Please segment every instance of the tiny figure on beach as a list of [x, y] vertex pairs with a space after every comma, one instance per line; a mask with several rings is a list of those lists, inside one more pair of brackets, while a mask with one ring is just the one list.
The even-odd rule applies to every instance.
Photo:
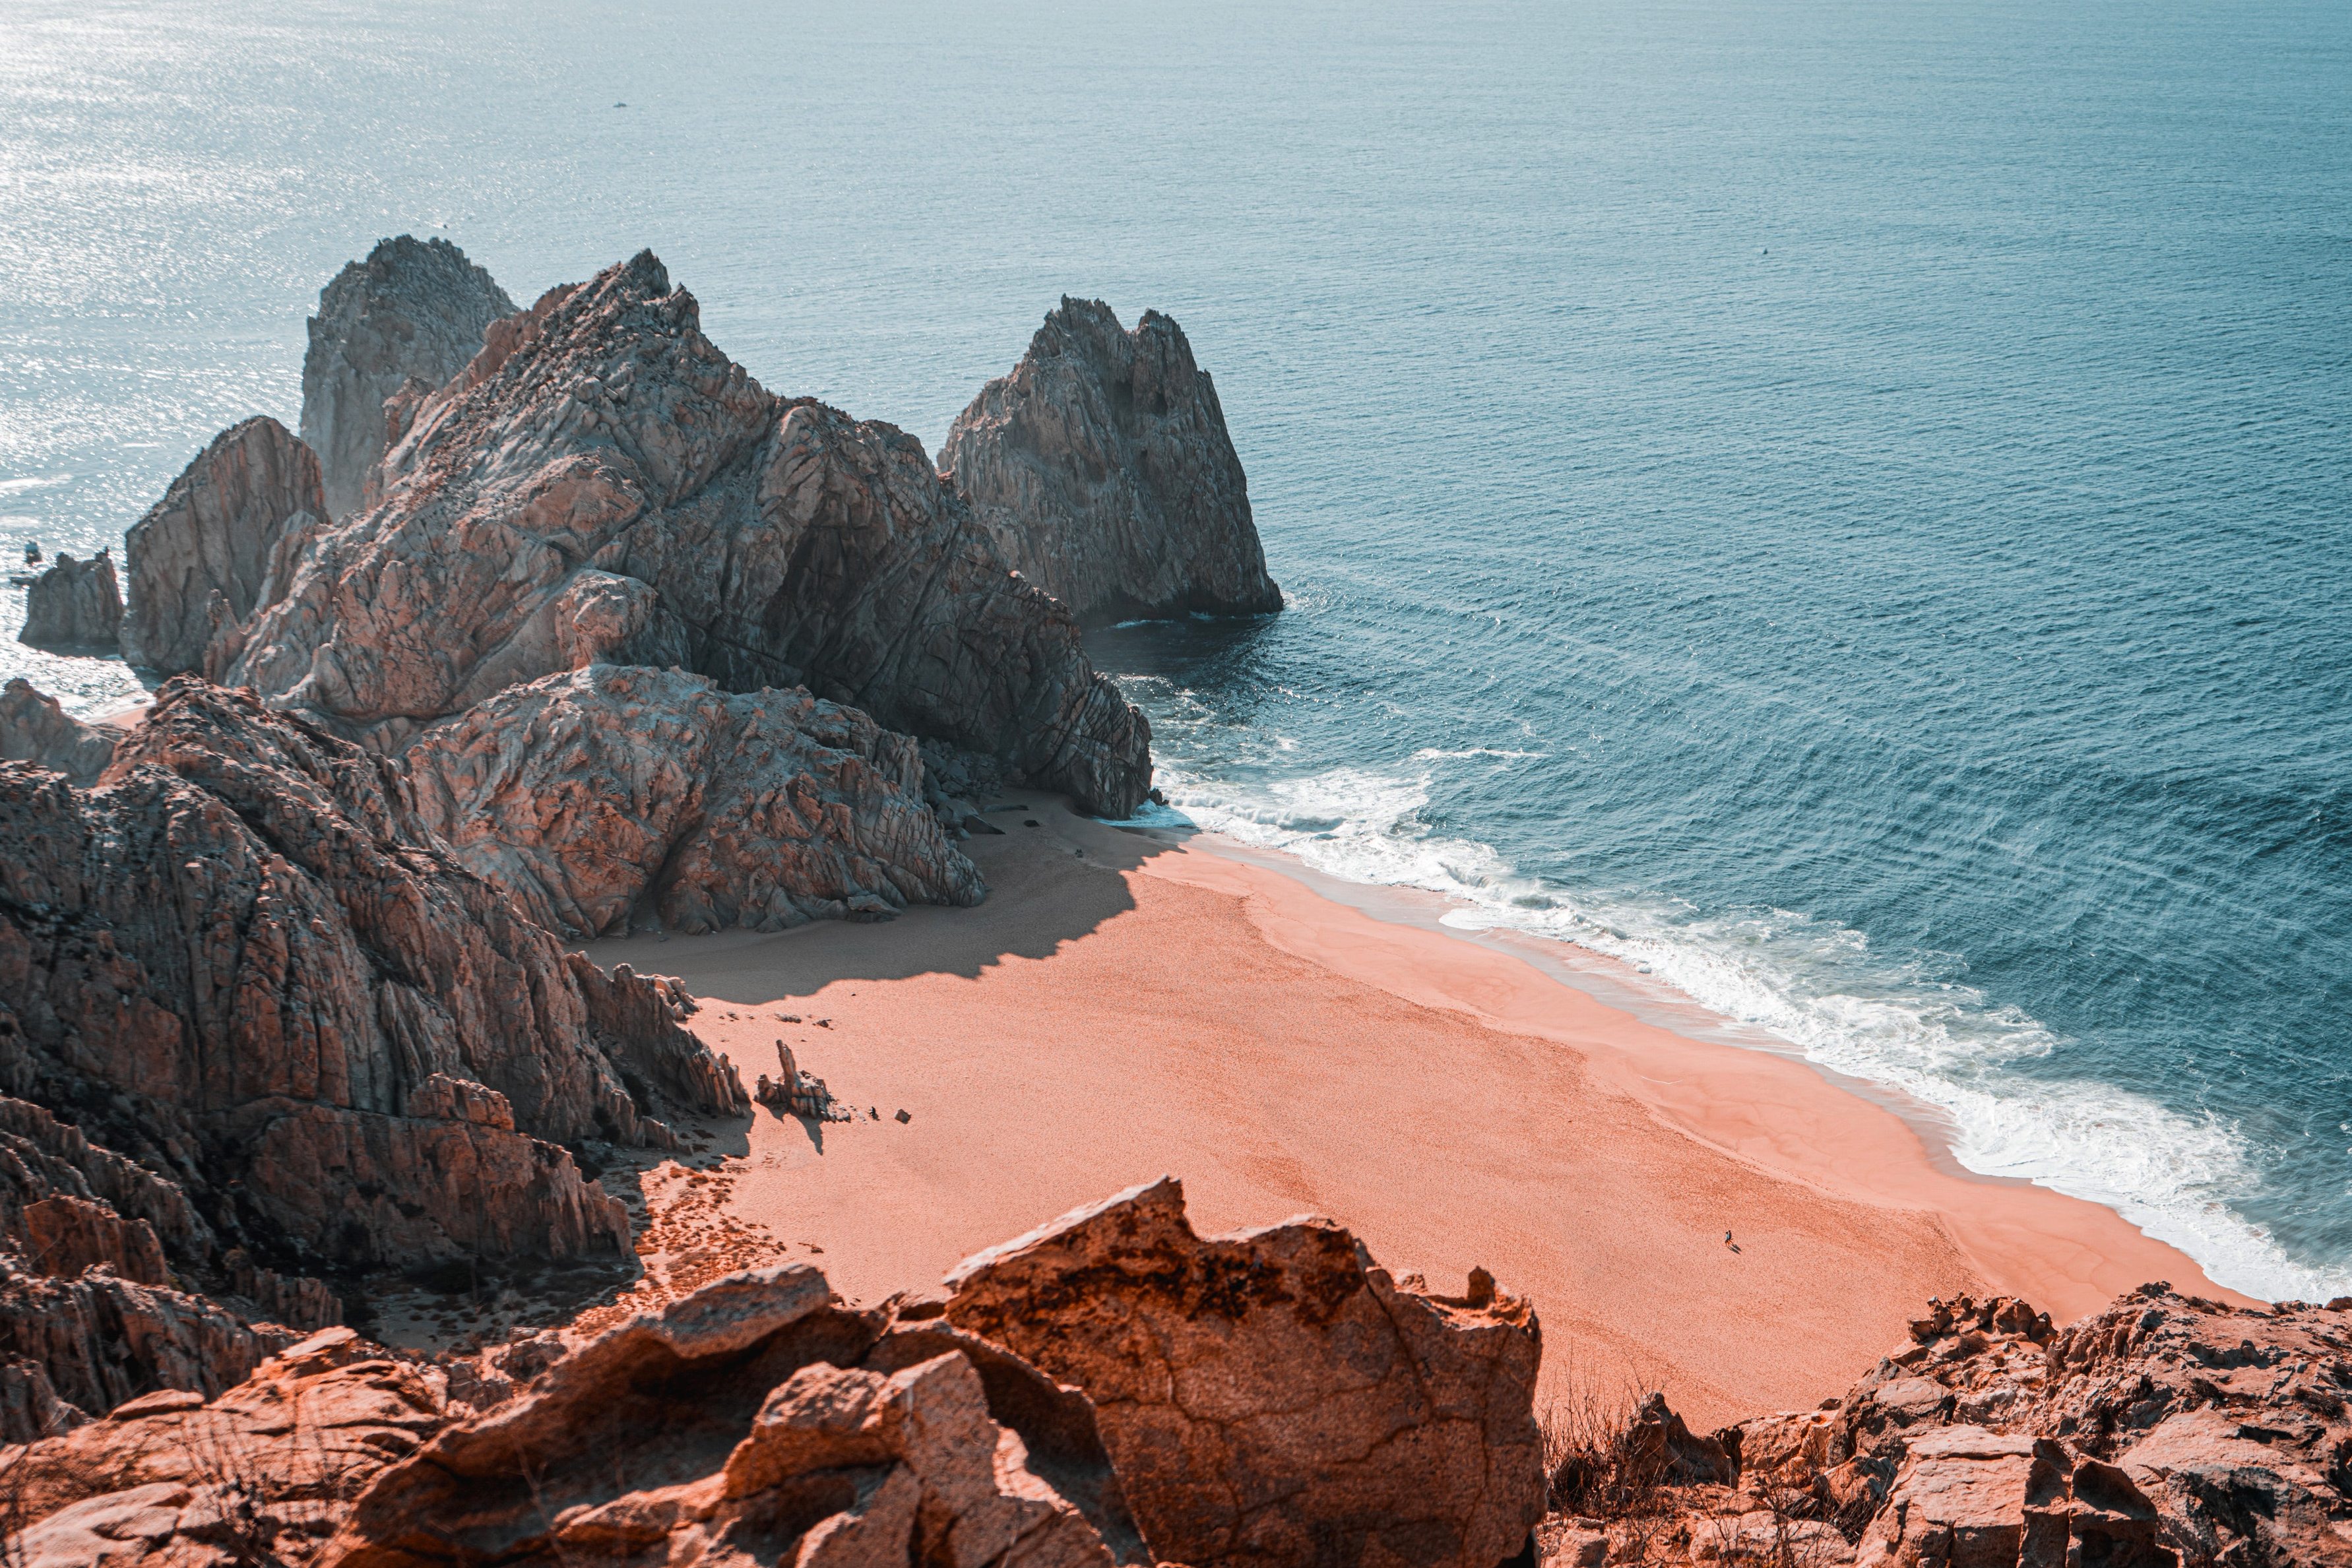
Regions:
[[1740, 1253], [1742, 1249], [1734, 1240], [1732, 1232], [1727, 1229], [1724, 1239], [1724, 1243], [1730, 1251], [1736, 1254]]

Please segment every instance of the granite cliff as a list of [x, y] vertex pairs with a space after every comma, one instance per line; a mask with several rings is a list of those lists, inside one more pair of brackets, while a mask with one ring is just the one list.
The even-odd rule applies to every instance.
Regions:
[[1083, 626], [1186, 613], [1251, 614], [1281, 610], [1282, 594], [1267, 574], [1241, 466], [1213, 386], [1176, 321], [1149, 309], [1132, 331], [1124, 330], [1107, 304], [1066, 298], [1047, 317], [1013, 372], [990, 382], [955, 421], [940, 454], [940, 465], [1011, 562], [1032, 582], [1066, 604]]

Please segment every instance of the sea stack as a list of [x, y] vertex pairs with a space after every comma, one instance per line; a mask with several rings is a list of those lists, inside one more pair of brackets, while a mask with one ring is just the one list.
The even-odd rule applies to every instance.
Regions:
[[417, 392], [437, 389], [475, 356], [488, 324], [518, 308], [494, 279], [446, 239], [421, 241], [405, 235], [379, 241], [364, 261], [349, 263], [321, 292], [318, 315], [310, 320], [299, 434], [320, 457], [327, 506], [335, 517], [345, 517], [362, 505], [369, 475], [387, 445], [387, 402], [414, 382], [403, 402], [412, 407]]
[[94, 560], [79, 560], [68, 554], [60, 554], [53, 566], [32, 583], [28, 591], [26, 619], [18, 639], [24, 644], [47, 649], [110, 650], [117, 645], [123, 606], [110, 554], [103, 549]]
[[1130, 332], [1101, 301], [1066, 298], [1048, 315], [1012, 373], [990, 382], [954, 422], [940, 455], [941, 467], [1023, 576], [1066, 604], [1083, 626], [1189, 613], [1253, 614], [1280, 610], [1282, 594], [1267, 572], [1240, 464], [1211, 376], [1197, 366], [1183, 331], [1172, 319], [1149, 309]]
[[128, 533], [130, 603], [121, 622], [124, 657], [163, 674], [206, 671], [208, 650], [216, 664], [233, 644], [213, 649], [215, 638], [227, 638], [262, 598], [280, 541], [326, 518], [320, 465], [310, 449], [274, 419], [257, 415], [217, 434]]

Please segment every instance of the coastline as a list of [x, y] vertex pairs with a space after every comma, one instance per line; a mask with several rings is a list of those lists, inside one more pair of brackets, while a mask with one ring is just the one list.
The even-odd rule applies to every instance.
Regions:
[[772, 1070], [779, 1039], [859, 1117], [824, 1126], [759, 1112], [748, 1132], [725, 1134], [712, 1222], [761, 1234], [777, 1254], [820, 1261], [839, 1291], [860, 1300], [933, 1284], [965, 1254], [1137, 1182], [1180, 1175], [1203, 1231], [1239, 1228], [1317, 1211], [1349, 1226], [1384, 1265], [1447, 1290], [1481, 1264], [1534, 1301], [1547, 1328], [1547, 1397], [1657, 1385], [1695, 1421], [1714, 1422], [1818, 1402], [1899, 1342], [1930, 1295], [2013, 1292], [2066, 1322], [2149, 1279], [2229, 1300], [2190, 1260], [2095, 1204], [1940, 1166], [1916, 1127], [1792, 1057], [1682, 1035], [1603, 1001], [1500, 945], [1376, 916], [1225, 847], [1095, 822], [1035, 795], [969, 845], [995, 891], [978, 910], [916, 909], [882, 926], [828, 925], [665, 942], [642, 936], [592, 945], [596, 961], [678, 975], [704, 1003], [692, 1027], [751, 1076]]

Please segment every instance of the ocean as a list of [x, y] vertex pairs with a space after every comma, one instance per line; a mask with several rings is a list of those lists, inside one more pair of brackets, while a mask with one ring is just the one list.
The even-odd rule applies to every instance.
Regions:
[[[1174, 315], [1219, 382], [1286, 613], [1105, 632], [1096, 655], [1150, 716], [1174, 811], [1346, 878], [1445, 894], [1452, 922], [1569, 942], [1932, 1111], [1964, 1166], [2104, 1201], [2250, 1293], [2317, 1300], [2352, 1290], [2352, 9], [2260, 0], [2048, 5], [1770, 0], [1440, 6], [785, 6], [58, 5], [13, 0], [0, 12], [0, 550], [114, 543], [209, 435], [251, 412], [296, 420], [304, 319], [327, 277], [385, 234], [449, 236], [522, 300], [650, 245], [702, 301], [706, 330], [767, 385], [902, 423], [929, 445], [1065, 291]], [[23, 674], [88, 711], [136, 688], [121, 665], [21, 649], [15, 589], [0, 599], [0, 674]]]

